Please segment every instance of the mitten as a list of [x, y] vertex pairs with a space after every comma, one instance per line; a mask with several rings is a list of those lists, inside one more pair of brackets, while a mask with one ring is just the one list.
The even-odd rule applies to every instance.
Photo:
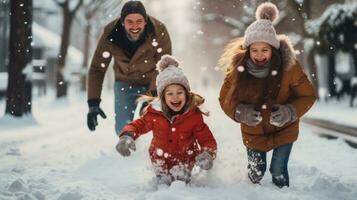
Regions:
[[247, 104], [238, 104], [237, 108], [236, 106], [235, 118], [237, 121], [245, 124], [249, 126], [256, 126], [262, 121], [261, 112], [256, 109], [255, 109], [253, 105]]
[[129, 135], [124, 135], [119, 137], [121, 138], [120, 139], [116, 147], [116, 149], [118, 152], [120, 154], [125, 157], [128, 156], [130, 156], [131, 153], [130, 148], [132, 151], [136, 151], [136, 148], [134, 139]]
[[297, 120], [297, 118], [298, 118], [294, 107], [290, 104], [283, 105], [277, 104], [278, 105], [274, 105], [271, 113], [270, 120], [270, 124], [275, 125], [273, 126], [281, 127], [288, 123], [289, 122], [293, 122]]
[[203, 152], [199, 154], [195, 157], [196, 165], [198, 165], [201, 169], [208, 170], [211, 168], [212, 168], [213, 164], [213, 156], [207, 151], [203, 151]]

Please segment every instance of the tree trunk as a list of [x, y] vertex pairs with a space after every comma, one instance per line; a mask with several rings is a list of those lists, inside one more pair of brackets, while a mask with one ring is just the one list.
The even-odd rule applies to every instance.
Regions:
[[68, 9], [64, 9], [63, 12], [63, 24], [62, 37], [60, 49], [60, 53], [58, 57], [57, 76], [57, 98], [63, 97], [67, 95], [67, 87], [68, 85], [64, 77], [63, 73], [65, 65], [67, 53], [69, 45], [71, 26], [74, 15], [70, 13]]
[[32, 49], [31, 45], [32, 39], [32, 0], [10, 0], [10, 10], [11, 14], [10, 19], [10, 32], [9, 55], [8, 73], [9, 73], [8, 83], [6, 105], [6, 113], [20, 118], [23, 114], [31, 113], [31, 85], [30, 80], [26, 80], [25, 74], [23, 74], [23, 69], [32, 61]]
[[88, 67], [89, 52], [90, 46], [90, 41], [91, 25], [88, 18], [88, 22], [86, 25], [85, 30], [85, 34], [84, 49], [84, 54], [82, 67], [81, 80], [81, 90], [84, 91], [86, 90], [86, 74], [85, 72], [87, 71]]

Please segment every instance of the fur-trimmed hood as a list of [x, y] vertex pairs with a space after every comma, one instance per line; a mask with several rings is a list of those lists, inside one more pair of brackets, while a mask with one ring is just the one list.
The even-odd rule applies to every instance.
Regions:
[[[244, 55], [247, 49], [243, 47], [243, 39], [245, 39], [241, 37], [233, 40], [226, 46], [222, 55], [220, 58], [219, 62], [220, 66], [224, 68], [225, 70], [226, 71], [232, 68], [236, 68], [241, 64], [239, 63], [238, 63]], [[284, 70], [287, 71], [291, 70], [296, 61], [295, 51], [292, 45], [287, 36], [282, 34], [283, 35], [278, 35], [279, 43], [280, 41], [280, 46], [279, 51], [281, 52], [282, 58], [282, 65]]]

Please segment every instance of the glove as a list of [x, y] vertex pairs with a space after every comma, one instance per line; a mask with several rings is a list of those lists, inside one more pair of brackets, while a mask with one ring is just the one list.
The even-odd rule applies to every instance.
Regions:
[[298, 118], [294, 107], [290, 104], [282, 105], [278, 104], [273, 106], [270, 118], [270, 124], [275, 125], [273, 126], [281, 127], [285, 125], [285, 124], [289, 122], [293, 122], [297, 120], [297, 118]]
[[102, 109], [99, 106], [101, 100], [99, 99], [91, 99], [87, 101], [89, 102], [88, 103], [89, 109], [87, 116], [87, 125], [89, 129], [89, 130], [94, 131], [96, 126], [98, 125], [97, 117], [98, 113], [103, 119], [106, 119], [106, 116]]
[[121, 138], [116, 146], [116, 151], [117, 149], [118, 153], [125, 157], [128, 156], [130, 156], [131, 153], [130, 148], [132, 151], [136, 151], [136, 148], [134, 138], [129, 135], [124, 135], [119, 137]]
[[261, 112], [256, 109], [255, 109], [253, 105], [247, 104], [238, 104], [237, 108], [236, 106], [235, 118], [236, 120], [249, 126], [256, 126], [262, 121]]
[[199, 154], [195, 157], [196, 165], [200, 167], [201, 169], [208, 170], [211, 168], [212, 168], [213, 164], [213, 158], [211, 154], [207, 151], [203, 151], [203, 152]]

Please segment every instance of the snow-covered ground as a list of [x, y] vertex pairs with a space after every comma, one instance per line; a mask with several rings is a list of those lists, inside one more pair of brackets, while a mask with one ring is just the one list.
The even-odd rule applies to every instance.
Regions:
[[[205, 106], [212, 114], [206, 120], [218, 141], [218, 156], [211, 171], [207, 172], [194, 169], [194, 181], [188, 186], [181, 182], [176, 182], [170, 187], [162, 186], [156, 187], [153, 183], [153, 174], [147, 152], [151, 135], [148, 134], [137, 141], [137, 150], [131, 157], [123, 158], [116, 153], [115, 146], [118, 140], [114, 132], [113, 97], [112, 92], [108, 91], [104, 93], [102, 106], [108, 117], [106, 120], [99, 119], [99, 126], [95, 132], [90, 132], [86, 126], [86, 118], [87, 108], [85, 94], [74, 95], [74, 90], [67, 100], [56, 101], [52, 98], [36, 98], [33, 102], [33, 116], [18, 120], [5, 116], [0, 119], [0, 200], [17, 199], [27, 200], [38, 199], [62, 200], [97, 199], [153, 200], [182, 199], [188, 200], [259, 199], [269, 200], [290, 199], [308, 200], [323, 199], [334, 200], [338, 199], [355, 200], [357, 196], [357, 150], [350, 147], [341, 139], [329, 140], [318, 137], [309, 126], [302, 123], [299, 140], [294, 144], [289, 165], [291, 187], [279, 189], [272, 184], [269, 172], [266, 173], [261, 185], [251, 185], [246, 177], [246, 167], [247, 163], [246, 152], [241, 140], [240, 130], [239, 126], [226, 117], [218, 105], [217, 89], [205, 90], [206, 101]], [[333, 112], [339, 120], [350, 119], [351, 124], [356, 123], [357, 109], [351, 109], [341, 104], [333, 104], [317, 103], [308, 115], [324, 118], [326, 113]], [[5, 101], [0, 100], [0, 111], [4, 111]]]

